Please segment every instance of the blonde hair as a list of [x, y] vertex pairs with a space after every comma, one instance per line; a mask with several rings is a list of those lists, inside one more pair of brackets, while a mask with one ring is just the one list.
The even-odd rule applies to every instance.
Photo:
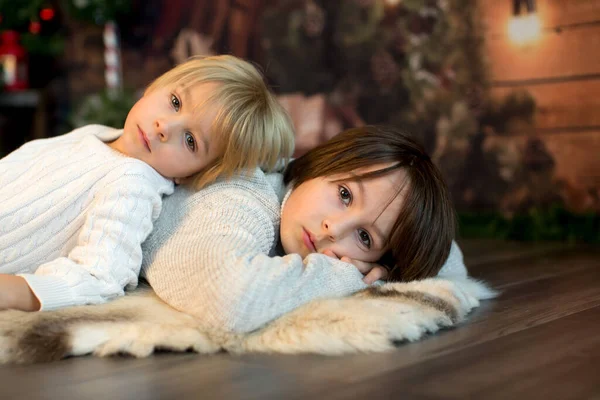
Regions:
[[257, 166], [270, 172], [280, 165], [277, 161], [282, 160], [285, 166], [294, 151], [294, 129], [290, 117], [267, 86], [261, 73], [250, 63], [231, 55], [220, 55], [207, 57], [195, 57], [175, 67], [158, 78], [147, 87], [146, 93], [169, 86], [184, 86], [189, 87], [204, 83], [218, 83], [212, 95], [205, 102], [218, 105], [219, 110], [211, 129], [222, 145], [222, 156], [203, 170], [184, 180], [184, 183], [199, 189], [213, 182], [220, 176], [229, 177], [242, 172], [251, 173]]

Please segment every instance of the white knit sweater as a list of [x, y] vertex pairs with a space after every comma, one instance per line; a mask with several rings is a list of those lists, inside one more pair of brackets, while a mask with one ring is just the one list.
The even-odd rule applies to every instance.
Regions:
[[[207, 327], [237, 332], [248, 332], [303, 304], [317, 298], [346, 295], [367, 287], [362, 281], [363, 276], [354, 266], [320, 254], [312, 254], [303, 260], [297, 253], [278, 257], [280, 206], [285, 189], [280, 174], [265, 175], [258, 169], [252, 176], [215, 183], [196, 193], [181, 187], [163, 201], [163, 213], [156, 222], [154, 230], [143, 245], [144, 255], [142, 272], [159, 296], [173, 307], [198, 317]], [[441, 274], [467, 274], [460, 251], [455, 243]]]
[[161, 211], [162, 195], [173, 193], [173, 183], [159, 174], [144, 162], [122, 155], [102, 142], [116, 139], [123, 131], [98, 125], [89, 125], [62, 136], [29, 142], [0, 161], [0, 273], [19, 274], [25, 278], [45, 310], [73, 305], [99, 303], [123, 294], [124, 287], [136, 287], [142, 258], [141, 246]]

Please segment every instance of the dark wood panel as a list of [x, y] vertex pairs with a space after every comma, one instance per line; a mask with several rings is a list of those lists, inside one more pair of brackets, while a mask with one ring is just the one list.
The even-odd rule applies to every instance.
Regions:
[[[581, 399], [600, 394], [600, 389], [597, 379], [597, 369], [600, 365], [600, 337], [597, 333], [600, 328], [600, 306], [586, 311], [512, 335], [507, 335], [490, 343], [474, 346], [467, 351], [458, 352], [405, 368], [397, 369], [357, 385], [349, 386], [345, 389], [328, 393], [327, 397], [333, 399], [364, 398], [391, 398], [399, 395], [407, 389], [426, 398], [479, 399], [509, 399], [516, 398], [539, 399]], [[584, 371], [586, 367], [589, 371], [576, 380], [565, 381], [564, 373], [573, 374], [573, 370]]]
[[580, 127], [593, 126], [600, 127], [600, 85], [600, 79], [596, 80], [582, 81], [517, 87], [511, 88], [492, 88], [492, 97], [502, 99], [514, 90], [525, 90], [534, 97], [537, 110], [535, 116], [536, 128], [543, 130], [570, 127]]
[[481, 265], [486, 264], [514, 261], [515, 260], [564, 252], [575, 249], [581, 249], [581, 245], [576, 245], [563, 242], [541, 242], [537, 243], [512, 241], [502, 241], [491, 239], [458, 239], [458, 243], [463, 253], [465, 262], [471, 272], [474, 268], [479, 269]]
[[556, 163], [555, 168], [555, 173], [556, 177], [584, 186], [600, 188], [600, 130], [582, 133], [565, 133], [546, 135], [542, 136], [549, 152], [553, 155]]
[[72, 359], [44, 365], [9, 367], [0, 368], [0, 399], [23, 399], [163, 399], [172, 398], [177, 399], [196, 398], [200, 393], [205, 398], [233, 399], [260, 396], [270, 390], [268, 385], [264, 385], [267, 376], [263, 372], [262, 368], [249, 365], [237, 358], [224, 354], [207, 357], [190, 354], [181, 355], [165, 354], [141, 360], [128, 358], [101, 359], [89, 357]]
[[600, 54], [597, 50], [600, 45], [600, 25], [584, 29], [570, 30], [565, 31], [560, 34], [551, 34], [543, 35], [534, 43], [523, 47], [514, 44], [506, 37], [486, 40], [486, 50], [489, 61], [490, 73], [493, 81], [504, 81], [523, 80], [541, 78], [564, 77], [583, 75], [592, 75], [600, 73]]
[[[576, 133], [570, 132], [561, 132], [549, 134], [540, 133], [536, 136], [543, 140], [547, 149], [555, 161], [554, 177], [558, 180], [565, 180], [572, 184], [584, 187], [598, 188], [600, 181], [600, 139], [600, 130]], [[487, 139], [501, 145], [516, 146], [521, 154], [528, 140], [536, 133], [531, 131], [528, 134], [504, 136], [496, 135]]]
[[[543, 27], [550, 28], [558, 26], [564, 26], [568, 27], [585, 22], [600, 20], [600, 0], [537, 0], [536, 3], [538, 14]], [[481, 14], [489, 33], [495, 35], [504, 34], [508, 20], [512, 15], [512, 1], [484, 0], [478, 0], [478, 4], [480, 9]]]

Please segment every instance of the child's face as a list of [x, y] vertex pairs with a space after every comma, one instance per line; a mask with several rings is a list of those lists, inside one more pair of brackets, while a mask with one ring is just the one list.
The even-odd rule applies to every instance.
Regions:
[[[350, 180], [351, 174], [338, 175], [313, 179], [305, 182], [297, 187], [290, 195], [282, 212], [280, 234], [283, 247], [286, 253], [300, 254], [303, 258], [312, 253], [322, 253], [328, 249], [340, 258], [344, 256], [357, 260], [368, 262], [374, 262], [380, 259], [387, 249], [385, 245], [403, 204], [403, 191], [396, 196], [399, 187], [404, 184], [406, 177], [405, 171], [399, 169], [380, 177], [356, 181]], [[387, 163], [355, 171], [355, 176], [390, 166]]]
[[218, 138], [214, 137], [211, 127], [219, 107], [206, 103], [201, 107], [195, 107], [211, 95], [216, 87], [217, 83], [205, 83], [189, 87], [168, 87], [156, 89], [144, 95], [131, 109], [126, 120], [123, 134], [115, 143], [115, 148], [127, 155], [144, 161], [165, 177], [173, 179], [191, 176], [214, 161], [219, 156], [219, 147]]

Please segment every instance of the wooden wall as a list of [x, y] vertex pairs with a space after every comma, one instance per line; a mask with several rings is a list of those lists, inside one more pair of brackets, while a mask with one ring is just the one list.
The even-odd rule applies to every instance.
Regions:
[[523, 144], [528, 135], [540, 135], [556, 160], [556, 176], [582, 188], [596, 188], [600, 195], [600, 0], [536, 0], [537, 10], [543, 28], [541, 35], [537, 41], [527, 45], [515, 45], [507, 36], [507, 25], [512, 12], [512, 0], [479, 0], [486, 29], [486, 50], [492, 81], [492, 95], [503, 96], [515, 89], [524, 88], [534, 96], [537, 106], [535, 130], [531, 132], [511, 132], [511, 139]]

